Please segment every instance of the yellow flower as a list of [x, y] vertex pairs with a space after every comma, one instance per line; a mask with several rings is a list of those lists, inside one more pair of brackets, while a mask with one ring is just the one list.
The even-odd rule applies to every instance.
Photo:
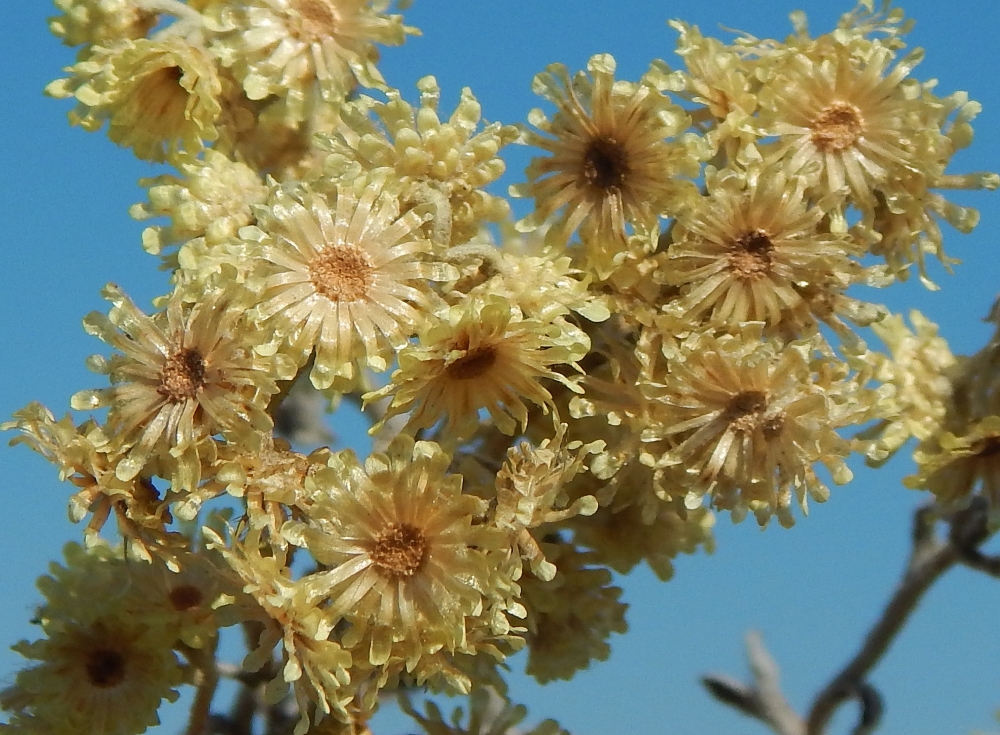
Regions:
[[76, 426], [68, 415], [57, 422], [50, 411], [39, 403], [33, 403], [13, 415], [15, 420], [0, 425], [0, 430], [17, 429], [22, 435], [11, 440], [11, 444], [24, 443], [58, 467], [61, 480], [69, 481], [77, 490], [69, 500], [69, 517], [74, 522], [79, 522], [89, 514], [91, 518], [83, 533], [88, 544], [96, 543], [97, 537], [111, 514], [115, 516], [119, 533], [126, 542], [126, 548], [131, 558], [149, 563], [155, 555], [171, 559], [179, 544], [184, 545], [179, 534], [168, 532], [167, 527], [171, 519], [155, 487], [147, 480], [140, 478], [122, 481], [115, 474], [118, 459], [115, 455], [116, 447], [110, 443], [101, 428], [92, 419]]
[[734, 520], [741, 520], [751, 510], [763, 526], [775, 513], [784, 526], [794, 524], [791, 508], [794, 499], [805, 512], [808, 496], [821, 503], [830, 493], [812, 467], [817, 462], [824, 463], [838, 485], [853, 477], [844, 460], [850, 450], [850, 443], [836, 434], [835, 428], [872, 419], [880, 396], [859, 386], [857, 380], [847, 376], [847, 366], [821, 356], [822, 337], [782, 346], [760, 340], [760, 323], [748, 325], [737, 335], [696, 335], [685, 341], [668, 361], [669, 372], [652, 380], [644, 390], [658, 406], [644, 436], [644, 441], [671, 440], [676, 447], [651, 461], [657, 466], [676, 466], [686, 471], [686, 503], [691, 509], [701, 506], [703, 496], [709, 494], [715, 507], [732, 510]]
[[497, 151], [517, 139], [517, 128], [494, 123], [480, 127], [481, 107], [469, 88], [463, 89], [456, 109], [445, 121], [439, 119], [440, 86], [431, 76], [419, 79], [420, 106], [415, 108], [402, 99], [398, 89], [387, 90], [388, 102], [382, 102], [366, 97], [344, 106], [341, 113], [343, 122], [332, 134], [321, 137], [321, 144], [331, 151], [324, 165], [325, 176], [345, 183], [380, 168], [392, 169], [401, 184], [401, 199], [407, 208], [420, 205], [431, 208], [436, 217], [425, 226], [438, 247], [447, 247], [469, 241], [486, 222], [501, 222], [509, 216], [509, 206], [504, 199], [488, 193], [484, 188], [504, 174], [505, 166]]
[[611, 584], [612, 576], [607, 569], [595, 565], [596, 559], [591, 552], [581, 551], [565, 543], [543, 545], [545, 555], [554, 561], [559, 571], [552, 581], [541, 581], [529, 576], [522, 579], [523, 599], [528, 610], [527, 625], [528, 659], [525, 671], [543, 684], [556, 679], [568, 680], [577, 672], [588, 667], [594, 660], [606, 660], [610, 654], [608, 639], [612, 633], [625, 633], [628, 627], [624, 615], [627, 605], [618, 600], [623, 590]]
[[22, 641], [12, 648], [36, 664], [18, 673], [15, 685], [0, 696], [6, 710], [37, 725], [41, 732], [57, 735], [139, 733], [159, 722], [157, 711], [163, 700], [173, 701], [179, 696], [175, 688], [187, 679], [173, 650], [177, 628], [145, 615], [136, 602], [129, 578], [131, 564], [109, 547], [100, 544], [86, 551], [76, 544], [65, 545], [66, 566], [51, 564], [51, 576], [40, 577], [37, 585], [47, 599], [35, 615], [46, 637], [33, 642]]
[[504, 536], [495, 529], [474, 523], [486, 511], [486, 502], [462, 492], [462, 476], [446, 474], [451, 458], [432, 442], [416, 442], [403, 435], [389, 449], [388, 454], [372, 454], [362, 467], [350, 449], [330, 456], [328, 467], [316, 472], [311, 480], [320, 491], [306, 522], [287, 521], [282, 530], [289, 542], [307, 549], [327, 570], [308, 575], [300, 582], [308, 591], [307, 602], [319, 602], [335, 622], [342, 617], [351, 624], [342, 641], [350, 649], [363, 642], [369, 649], [365, 656], [372, 665], [383, 665], [392, 657], [405, 659], [411, 671], [421, 656], [441, 650], [452, 651], [466, 643], [466, 618], [478, 615], [492, 598], [498, 597], [495, 565], [490, 553], [503, 546]]
[[[708, 196], [679, 217], [658, 279], [680, 289], [679, 296], [666, 310], [696, 326], [704, 319], [711, 325], [737, 328], [746, 321], [764, 321], [772, 332], [788, 321], [802, 321], [799, 313], [804, 307], [808, 315], [810, 303], [801, 298], [804, 283], [838, 294], [855, 284], [873, 285], [874, 281], [850, 255], [860, 257], [865, 250], [845, 233], [837, 234], [824, 225], [827, 213], [822, 203], [811, 206], [804, 200], [802, 179], [797, 183], [780, 173], [749, 176], [725, 172], [708, 178]], [[814, 329], [818, 317], [810, 315], [810, 327]], [[819, 295], [811, 294], [810, 299], [820, 301]]]
[[244, 610], [243, 622], [259, 623], [260, 635], [242, 664], [245, 671], [254, 671], [273, 664], [275, 647], [279, 645], [279, 673], [267, 685], [264, 696], [271, 702], [278, 702], [291, 686], [300, 717], [294, 729], [294, 735], [305, 735], [310, 729], [310, 720], [317, 724], [327, 713], [342, 721], [350, 721], [347, 708], [354, 696], [351, 680], [352, 655], [331, 637], [336, 619], [309, 601], [307, 588], [299, 581], [293, 581], [284, 554], [265, 555], [261, 550], [268, 548], [257, 530], [251, 530], [243, 540], [232, 539], [229, 545], [213, 530], [206, 528], [204, 532], [212, 550], [217, 551], [244, 584], [244, 591], [259, 607]]
[[243, 310], [223, 296], [209, 296], [189, 307], [176, 292], [169, 300], [165, 311], [151, 317], [141, 312], [117, 286], [109, 285], [103, 293], [115, 305], [108, 317], [93, 311], [84, 322], [88, 331], [120, 351], [107, 360], [96, 355], [89, 363], [96, 371], [110, 375], [111, 388], [82, 391], [73, 396], [72, 404], [76, 411], [109, 407], [106, 431], [110, 440], [126, 455], [116, 466], [117, 479], [124, 481], [137, 477], [151, 461], [171, 481], [173, 492], [190, 491], [200, 482], [202, 456], [214, 456], [213, 436], [217, 434], [256, 447], [273, 426], [264, 409], [269, 397], [277, 392], [275, 369], [244, 343]]
[[571, 79], [565, 66], [556, 63], [534, 79], [534, 90], [554, 103], [558, 110], [550, 121], [539, 111], [532, 111], [528, 119], [540, 132], [528, 131], [524, 142], [542, 149], [551, 155], [533, 160], [526, 171], [528, 183], [510, 188], [512, 195], [535, 198], [535, 211], [517, 225], [527, 232], [543, 224], [557, 212], [562, 211], [552, 233], [562, 244], [582, 225], [589, 258], [602, 276], [612, 269], [620, 251], [624, 250], [627, 224], [656, 236], [659, 215], [672, 212], [694, 186], [683, 177], [697, 177], [701, 154], [696, 137], [686, 136], [675, 138], [691, 124], [687, 114], [662, 93], [672, 83], [659, 67], [652, 68], [638, 84], [614, 81], [615, 59], [606, 54], [593, 56], [587, 64], [592, 80], [582, 73]]
[[859, 435], [867, 441], [866, 454], [871, 464], [881, 467], [912, 435], [919, 441], [927, 440], [940, 431], [953, 390], [952, 383], [958, 362], [951, 352], [946, 340], [938, 334], [938, 327], [915, 309], [909, 315], [913, 330], [907, 328], [901, 315], [892, 315], [873, 325], [872, 329], [889, 348], [890, 356], [872, 354], [869, 359], [875, 363], [875, 376], [878, 381], [894, 385], [898, 414], [880, 421]]
[[443, 280], [454, 276], [454, 267], [424, 259], [431, 245], [417, 232], [424, 218], [413, 211], [400, 216], [398, 202], [392, 191], [384, 190], [380, 179], [360, 181], [351, 187], [337, 187], [335, 198], [329, 204], [319, 195], [306, 195], [301, 203], [279, 191], [269, 213], [272, 221], [259, 223], [268, 230], [257, 234], [263, 242], [262, 259], [268, 263], [260, 279], [261, 300], [252, 314], [276, 340], [286, 339], [302, 361], [315, 349], [316, 356], [310, 379], [318, 389], [329, 388], [337, 378], [350, 380], [355, 376], [354, 360], [362, 356], [370, 368], [381, 371], [388, 367], [389, 350], [402, 347], [433, 304], [426, 280]]
[[1000, 416], [990, 415], [972, 423], [961, 431], [945, 431], [924, 441], [913, 454], [918, 467], [918, 472], [903, 479], [908, 487], [930, 490], [945, 508], [954, 508], [977, 491], [988, 499], [993, 517], [1000, 515]]
[[566, 377], [552, 369], [557, 364], [574, 368], [589, 348], [589, 340], [583, 332], [563, 320], [544, 321], [524, 318], [507, 300], [495, 295], [480, 299], [469, 299], [449, 309], [443, 317], [423, 330], [417, 343], [403, 349], [399, 356], [399, 366], [388, 385], [363, 397], [366, 404], [390, 395], [392, 399], [382, 421], [372, 431], [377, 431], [388, 417], [411, 411], [408, 426], [415, 428], [433, 427], [440, 419], [447, 419], [446, 432], [451, 435], [469, 432], [479, 425], [478, 411], [485, 408], [500, 431], [511, 435], [528, 424], [527, 400], [548, 410], [552, 405], [552, 395], [538, 381], [542, 378], [556, 380], [572, 390], [580, 391]]
[[143, 37], [155, 26], [158, 19], [157, 13], [149, 10], [135, 0], [54, 0], [54, 4], [64, 14], [49, 18], [49, 29], [68, 46], [87, 45], [107, 46], [124, 39], [135, 39]]
[[182, 162], [178, 166], [182, 177], [169, 174], [139, 181], [141, 185], [148, 188], [149, 202], [133, 205], [130, 209], [131, 216], [139, 221], [167, 216], [171, 220], [169, 225], [157, 225], [144, 229], [142, 236], [143, 247], [152, 254], [160, 254], [165, 247], [203, 236], [207, 246], [215, 245], [235, 236], [240, 228], [255, 222], [252, 205], [263, 204], [268, 197], [268, 189], [257, 173], [247, 165], [230, 159], [218, 151], [207, 149], [203, 159]]
[[160, 162], [165, 160], [176, 161], [193, 157], [219, 138], [218, 122], [222, 113], [223, 86], [212, 59], [204, 50], [176, 37], [168, 37], [162, 40], [141, 39], [124, 41], [108, 48], [94, 47], [84, 59], [69, 69], [73, 76], [53, 82], [46, 87], [46, 93], [57, 98], [75, 97], [79, 104], [70, 114], [70, 121], [89, 131], [99, 130], [107, 120], [109, 138], [117, 144], [132, 148], [137, 157]]
[[794, 53], [788, 61], [780, 82], [768, 86], [769, 95], [760, 101], [767, 111], [762, 122], [768, 135], [778, 136], [778, 141], [763, 153], [766, 160], [783, 160], [790, 173], [817, 171], [816, 191], [822, 195], [848, 188], [853, 202], [870, 210], [876, 189], [892, 187], [894, 180], [937, 163], [921, 146], [921, 132], [929, 122], [920, 114], [920, 104], [903, 82], [919, 61], [920, 52], [913, 52], [890, 69], [894, 53], [888, 48], [875, 46], [863, 61], [853, 57], [850, 48], [836, 44], [829, 55], [822, 54]]
[[206, 11], [221, 33], [214, 49], [225, 65], [231, 66], [250, 100], [261, 100], [274, 94], [285, 99], [291, 116], [299, 120], [305, 119], [308, 109], [316, 102], [313, 91], [317, 84], [323, 99], [341, 101], [360, 83], [368, 87], [381, 87], [385, 85], [375, 65], [378, 55], [374, 42], [390, 45], [402, 45], [406, 34], [416, 33], [415, 29], [403, 25], [401, 16], [383, 13], [389, 3], [385, 0], [251, 0], [238, 6], [227, 3], [215, 3]]

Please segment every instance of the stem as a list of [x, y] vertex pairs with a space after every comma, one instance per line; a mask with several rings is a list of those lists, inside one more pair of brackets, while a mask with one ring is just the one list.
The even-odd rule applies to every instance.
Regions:
[[197, 649], [185, 647], [185, 654], [191, 663], [197, 668], [199, 679], [195, 698], [190, 711], [185, 735], [203, 735], [207, 732], [211, 705], [219, 680], [219, 673], [215, 664], [215, 652], [218, 641], [217, 636], [213, 641], [210, 649]]

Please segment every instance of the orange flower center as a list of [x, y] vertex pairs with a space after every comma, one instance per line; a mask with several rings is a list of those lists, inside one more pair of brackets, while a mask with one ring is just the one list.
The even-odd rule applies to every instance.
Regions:
[[98, 688], [107, 689], [118, 685], [124, 680], [126, 671], [125, 660], [119, 651], [108, 648], [100, 648], [87, 652], [85, 663], [86, 674], [88, 682]]
[[311, 280], [318, 293], [333, 302], [345, 301], [350, 302], [364, 300], [368, 294], [373, 278], [374, 269], [366, 254], [356, 246], [348, 245], [340, 247], [330, 247], [323, 250], [309, 265]]
[[612, 136], [602, 136], [590, 141], [584, 154], [582, 171], [583, 177], [589, 185], [603, 191], [614, 189], [621, 189], [629, 170], [627, 157], [623, 148]]
[[733, 430], [743, 432], [753, 430], [759, 424], [760, 414], [767, 408], [767, 396], [759, 391], [742, 391], [731, 398], [724, 412], [724, 416]]
[[755, 279], [765, 276], [771, 269], [771, 254], [774, 249], [773, 243], [765, 231], [756, 229], [744, 233], [732, 243], [733, 250], [729, 255], [730, 266], [739, 277], [746, 279]]
[[813, 131], [811, 140], [820, 152], [840, 151], [853, 146], [864, 131], [864, 120], [858, 107], [847, 102], [837, 101], [826, 107], [810, 125]]
[[338, 19], [334, 9], [329, 3], [322, 0], [293, 0], [292, 7], [297, 16], [297, 21], [292, 24], [291, 28], [293, 35], [308, 43], [316, 43], [335, 35], [338, 23]]
[[424, 566], [428, 551], [428, 541], [419, 529], [409, 524], [391, 524], [376, 537], [369, 555], [378, 572], [391, 579], [413, 576]]
[[158, 392], [171, 403], [178, 403], [194, 398], [205, 383], [206, 367], [200, 352], [196, 349], [182, 348], [167, 359], [161, 371]]
[[156, 137], [166, 139], [176, 137], [186, 122], [186, 112], [190, 94], [181, 84], [183, 71], [178, 65], [161, 67], [144, 76], [136, 87], [130, 108], [136, 111], [141, 118], [143, 127]]

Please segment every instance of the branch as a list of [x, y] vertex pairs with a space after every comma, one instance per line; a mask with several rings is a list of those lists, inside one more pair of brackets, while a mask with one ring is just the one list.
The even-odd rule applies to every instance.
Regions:
[[954, 565], [961, 563], [1000, 578], [1000, 558], [986, 556], [977, 548], [992, 535], [988, 520], [988, 509], [986, 500], [978, 496], [965, 508], [945, 518], [950, 525], [947, 539], [939, 539], [934, 532], [935, 523], [943, 517], [934, 505], [918, 508], [914, 517], [911, 554], [904, 574], [878, 620], [865, 638], [858, 653], [816, 696], [807, 718], [803, 720], [789, 707], [778, 686], [778, 669], [756, 634], [748, 635], [747, 646], [754, 684], [747, 685], [725, 676], [705, 676], [701, 681], [716, 699], [766, 724], [778, 735], [823, 735], [834, 713], [847, 699], [857, 699], [860, 709], [859, 720], [852, 731], [853, 735], [868, 735], [876, 729], [882, 717], [883, 707], [881, 695], [865, 678], [885, 654], [916, 608], [925, 593], [940, 576]]
[[943, 573], [962, 560], [962, 549], [974, 549], [990, 536], [986, 523], [985, 499], [977, 498], [966, 508], [950, 516], [950, 532], [947, 540], [939, 540], [932, 532], [936, 511], [929, 507], [918, 509], [915, 518], [912, 551], [907, 569], [879, 619], [866, 637], [861, 649], [816, 697], [807, 720], [807, 735], [822, 735], [839, 704], [865, 688], [865, 677], [884, 655], [915, 609], [925, 593]]
[[805, 724], [789, 705], [780, 690], [778, 666], [765, 647], [758, 632], [750, 632], [746, 638], [746, 647], [754, 682], [751, 687], [726, 676], [710, 675], [702, 678], [702, 682], [712, 696], [724, 703], [737, 709], [746, 715], [762, 721], [778, 735], [805, 735]]

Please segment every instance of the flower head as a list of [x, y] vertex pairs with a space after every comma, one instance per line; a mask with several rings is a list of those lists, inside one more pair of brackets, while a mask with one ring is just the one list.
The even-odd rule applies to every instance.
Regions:
[[673, 211], [693, 186], [684, 177], [697, 177], [700, 154], [694, 138], [678, 137], [689, 125], [689, 117], [662, 93], [661, 88], [669, 85], [659, 68], [650, 71], [638, 85], [614, 80], [615, 61], [607, 54], [592, 57], [587, 65], [592, 79], [581, 73], [571, 79], [566, 68], [557, 63], [535, 78], [534, 90], [552, 101], [558, 109], [550, 121], [539, 111], [533, 111], [528, 119], [540, 132], [527, 132], [526, 141], [551, 155], [534, 159], [527, 169], [528, 183], [511, 188], [514, 195], [535, 198], [535, 212], [518, 224], [525, 230], [535, 229], [561, 210], [553, 235], [564, 243], [577, 228], [584, 227], [584, 239], [589, 245], [588, 257], [602, 274], [612, 267], [617, 253], [624, 248], [627, 224], [655, 234], [660, 214]]
[[315, 349], [316, 357], [311, 376], [314, 386], [327, 389], [337, 378], [353, 379], [355, 358], [364, 358], [371, 369], [386, 370], [390, 348], [400, 349], [430, 310], [433, 298], [425, 282], [454, 276], [454, 268], [426, 259], [430, 244], [417, 231], [424, 218], [412, 210], [400, 216], [397, 198], [376, 179], [367, 186], [338, 187], [331, 203], [317, 195], [305, 196], [302, 203], [278, 191], [267, 222], [260, 223], [268, 232], [257, 231], [263, 243], [262, 259], [267, 262], [260, 280], [261, 300], [253, 315], [277, 341], [285, 339], [301, 361]]
[[518, 425], [526, 426], [528, 417], [527, 401], [545, 407], [552, 407], [552, 395], [538, 382], [542, 377], [554, 380], [579, 391], [566, 377], [551, 368], [560, 364], [574, 367], [589, 349], [589, 340], [583, 332], [563, 320], [544, 321], [524, 318], [516, 308], [500, 296], [488, 296], [483, 299], [469, 299], [453, 307], [440, 319], [423, 330], [417, 343], [404, 349], [399, 356], [399, 367], [386, 387], [365, 396], [366, 404], [391, 394], [392, 400], [386, 411], [385, 418], [412, 410], [408, 424], [414, 428], [434, 426], [440, 419], [447, 418], [447, 432], [465, 433], [479, 425], [478, 411], [485, 408], [501, 432], [513, 435]]
[[73, 76], [52, 82], [46, 89], [46, 93], [58, 98], [75, 97], [79, 104], [70, 114], [70, 121], [89, 131], [99, 130], [107, 120], [109, 138], [120, 145], [132, 148], [137, 157], [154, 161], [179, 160], [195, 156], [221, 136], [217, 124], [221, 117], [223, 85], [211, 57], [202, 49], [176, 37], [169, 37], [162, 40], [141, 39], [124, 41], [108, 48], [96, 47], [70, 70]]
[[277, 392], [275, 371], [247, 345], [240, 325], [244, 312], [223, 295], [209, 296], [191, 307], [175, 292], [164, 311], [151, 317], [141, 312], [117, 286], [109, 285], [103, 293], [115, 305], [109, 317], [93, 312], [85, 320], [86, 329], [120, 351], [108, 359], [92, 357], [91, 366], [110, 377], [112, 387], [78, 392], [71, 401], [75, 410], [109, 408], [106, 432], [125, 456], [116, 467], [116, 477], [126, 482], [140, 474], [149, 462], [157, 462], [159, 472], [172, 481], [173, 491], [191, 491], [199, 482], [203, 452], [214, 453], [213, 436], [218, 434], [256, 447], [273, 426], [264, 408], [269, 397]]
[[[805, 283], [838, 294], [857, 282], [868, 282], [865, 270], [848, 256], [860, 256], [864, 249], [844, 233], [838, 234], [823, 226], [826, 213], [822, 205], [807, 206], [801, 181], [797, 185], [780, 173], [752, 178], [748, 183], [739, 175], [709, 177], [709, 195], [678, 219], [660, 278], [668, 284], [679, 288], [679, 296], [667, 309], [695, 326], [704, 321], [731, 329], [751, 320], [765, 322], [771, 330], [789, 322], [800, 322], [804, 310], [812, 328], [823, 315], [809, 315], [809, 302], [801, 296]], [[818, 304], [822, 301], [815, 293], [809, 297]]]
[[509, 215], [509, 207], [504, 199], [488, 193], [484, 188], [503, 174], [505, 166], [497, 151], [517, 138], [516, 127], [492, 123], [481, 126], [481, 107], [469, 88], [463, 89], [456, 110], [445, 121], [439, 118], [440, 87], [434, 77], [424, 77], [416, 83], [420, 93], [420, 105], [416, 108], [403, 100], [398, 90], [389, 89], [387, 103], [364, 97], [343, 107], [341, 124], [322, 144], [331, 151], [325, 162], [325, 175], [345, 183], [381, 168], [392, 169], [401, 184], [401, 198], [407, 207], [419, 206], [430, 207], [436, 217], [426, 225], [437, 245], [442, 248], [467, 242], [485, 223], [504, 221]]
[[313, 573], [302, 580], [311, 602], [325, 601], [324, 606], [334, 620], [342, 618], [352, 624], [343, 641], [350, 648], [362, 642], [368, 649], [367, 657], [372, 665], [383, 665], [392, 657], [405, 659], [410, 670], [421, 656], [443, 649], [453, 651], [466, 644], [466, 618], [479, 615], [498, 594], [495, 566], [489, 556], [504, 544], [502, 533], [476, 522], [486, 509], [485, 501], [462, 492], [462, 477], [445, 473], [451, 458], [432, 442], [415, 442], [403, 435], [390, 448], [388, 454], [372, 454], [362, 467], [350, 450], [335, 454], [311, 479], [321, 491], [305, 522], [286, 522], [282, 532], [291, 543], [305, 548], [329, 570]]
[[859, 386], [856, 380], [846, 375], [846, 365], [816, 357], [821, 337], [781, 346], [759, 338], [760, 323], [748, 325], [738, 335], [696, 335], [685, 341], [669, 362], [669, 372], [644, 389], [659, 404], [655, 423], [645, 431], [645, 441], [671, 440], [675, 447], [651, 461], [657, 465], [683, 467], [687, 477], [686, 501], [692, 509], [701, 506], [702, 496], [708, 494], [716, 507], [732, 510], [737, 521], [751, 510], [763, 526], [775, 513], [783, 525], [792, 525], [791, 505], [794, 498], [805, 511], [807, 495], [821, 503], [830, 493], [812, 467], [818, 461], [826, 465], [838, 485], [851, 480], [852, 474], [844, 462], [851, 445], [833, 431], [836, 427], [866, 421], [874, 413], [880, 396]]
[[370, 88], [385, 85], [375, 65], [379, 54], [374, 44], [401, 45], [406, 35], [417, 30], [403, 25], [401, 16], [383, 13], [389, 3], [384, 0], [251, 0], [238, 6], [220, 4], [213, 14], [220, 31], [215, 51], [234, 72], [251, 100], [260, 100], [275, 95], [285, 98], [291, 117], [304, 120], [308, 110], [316, 101], [313, 97], [316, 86], [324, 100], [342, 101], [360, 83]]

